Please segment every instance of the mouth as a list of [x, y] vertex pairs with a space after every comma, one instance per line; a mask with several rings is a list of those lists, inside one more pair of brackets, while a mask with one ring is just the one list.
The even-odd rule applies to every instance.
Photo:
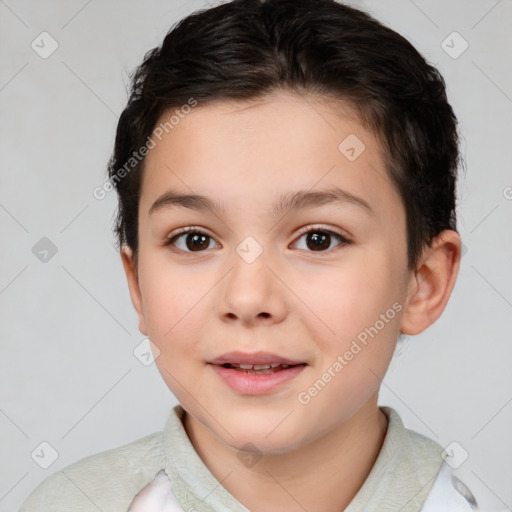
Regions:
[[223, 368], [230, 369], [238, 372], [242, 372], [248, 374], [256, 374], [262, 375], [271, 374], [299, 366], [305, 366], [305, 363], [295, 364], [283, 364], [279, 363], [261, 364], [257, 365], [253, 364], [223, 363], [225, 364], [219, 365]]
[[240, 394], [247, 395], [253, 395], [268, 394], [278, 390], [287, 383], [299, 376], [302, 371], [308, 364], [302, 361], [285, 358], [274, 354], [262, 352], [254, 353], [231, 352], [223, 355], [207, 363], [228, 387]]
[[306, 365], [303, 361], [287, 358], [267, 352], [254, 352], [256, 353], [234, 352], [226, 353], [208, 362], [210, 364], [220, 366], [224, 368], [242, 372], [267, 374], [285, 370], [295, 366]]

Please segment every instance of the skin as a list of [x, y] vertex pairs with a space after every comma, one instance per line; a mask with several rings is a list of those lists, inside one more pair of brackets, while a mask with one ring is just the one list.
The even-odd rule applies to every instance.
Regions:
[[[404, 204], [388, 178], [378, 137], [363, 127], [350, 106], [280, 91], [256, 102], [221, 101], [196, 107], [147, 154], [139, 207], [139, 245], [136, 263], [128, 246], [121, 253], [133, 305], [138, 314], [140, 330], [161, 350], [156, 362], [163, 379], [187, 412], [184, 423], [194, 448], [219, 482], [251, 511], [307, 511], [338, 512], [346, 507], [365, 481], [380, 451], [387, 429], [387, 419], [377, 405], [379, 387], [389, 365], [400, 332], [411, 335], [421, 333], [441, 315], [454, 286], [460, 262], [460, 239], [456, 231], [443, 231], [426, 250], [415, 271], [408, 271]], [[267, 395], [250, 396], [233, 391], [220, 380], [207, 361], [233, 350], [248, 352], [265, 351], [308, 363], [298, 376]], [[281, 194], [304, 190], [321, 190], [334, 185], [366, 199], [374, 213], [350, 203], [328, 204], [273, 216], [272, 206]], [[357, 335], [373, 324], [397, 301], [402, 308], [306, 406], [298, 401], [298, 393], [308, 389], [348, 348]], [[166, 190], [206, 195], [224, 205], [225, 213], [214, 214], [174, 206], [149, 214], [152, 203]], [[172, 247], [164, 243], [185, 226], [196, 226], [209, 236], [202, 251], [191, 251], [184, 234]], [[349, 238], [349, 245], [332, 236], [321, 251], [315, 251], [299, 229], [317, 226]], [[362, 154], [351, 162], [337, 148], [349, 134], [355, 134], [366, 146]], [[250, 265], [235, 250], [247, 236], [252, 236], [264, 250]], [[263, 456], [251, 467], [244, 465], [237, 454], [250, 441]]]

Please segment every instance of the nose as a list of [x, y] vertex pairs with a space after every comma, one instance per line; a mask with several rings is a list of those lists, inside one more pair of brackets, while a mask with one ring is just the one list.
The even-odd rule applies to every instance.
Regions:
[[255, 246], [241, 244], [233, 254], [227, 263], [231, 269], [224, 279], [218, 296], [217, 305], [219, 317], [225, 322], [240, 323], [247, 326], [257, 323], [268, 325], [281, 322], [286, 316], [288, 308], [287, 301], [287, 289], [281, 280], [279, 267], [269, 250], [257, 250]]

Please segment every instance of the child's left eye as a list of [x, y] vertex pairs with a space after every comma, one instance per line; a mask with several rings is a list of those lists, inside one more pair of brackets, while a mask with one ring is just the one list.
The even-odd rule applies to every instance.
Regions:
[[[203, 252], [203, 249], [210, 249], [210, 242], [214, 242], [214, 238], [194, 227], [185, 228], [176, 235], [168, 239], [165, 243], [166, 246], [173, 246], [184, 252]], [[340, 241], [334, 248], [352, 243], [347, 238], [330, 230], [319, 228], [313, 228], [308, 231], [302, 233], [297, 240], [299, 241], [306, 236], [306, 250], [309, 249], [313, 252], [326, 252], [331, 249], [330, 247], [333, 236]], [[183, 245], [180, 248], [177, 242], [185, 236]]]
[[314, 228], [302, 234], [298, 239], [299, 241], [305, 236], [307, 236], [306, 240], [306, 247], [312, 248], [312, 252], [328, 252], [327, 250], [323, 250], [325, 247], [325, 245], [330, 246], [330, 243], [333, 236], [339, 240], [339, 243], [334, 248], [344, 245], [350, 244], [352, 242], [340, 234], [333, 232], [333, 231], [320, 228]]

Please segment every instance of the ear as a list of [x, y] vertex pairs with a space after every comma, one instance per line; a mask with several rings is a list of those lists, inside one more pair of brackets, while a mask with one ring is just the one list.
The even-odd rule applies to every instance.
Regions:
[[445, 230], [434, 239], [431, 246], [425, 249], [417, 269], [413, 272], [409, 281], [407, 296], [405, 300], [405, 306], [400, 325], [401, 333], [415, 335], [421, 333], [436, 321], [444, 310], [455, 284], [460, 264], [461, 248], [461, 239], [457, 232], [450, 230]]
[[137, 313], [139, 320], [139, 331], [143, 334], [147, 336], [147, 332], [143, 308], [143, 303], [140, 290], [137, 268], [137, 263], [134, 258], [132, 249], [125, 245], [121, 249], [121, 257], [126, 275], [131, 299], [133, 306]]

